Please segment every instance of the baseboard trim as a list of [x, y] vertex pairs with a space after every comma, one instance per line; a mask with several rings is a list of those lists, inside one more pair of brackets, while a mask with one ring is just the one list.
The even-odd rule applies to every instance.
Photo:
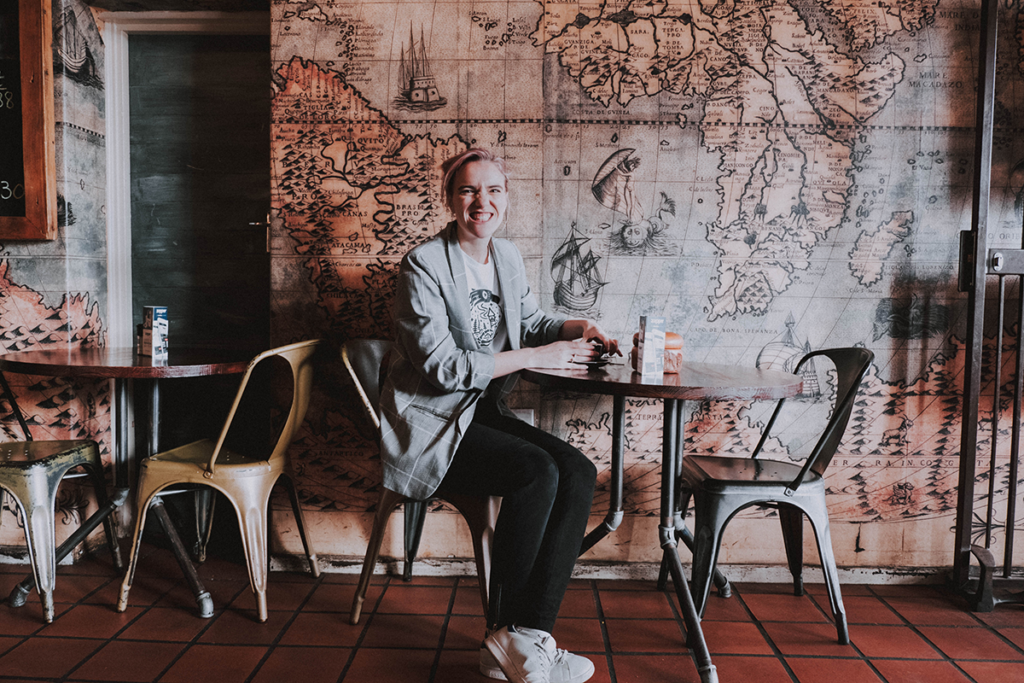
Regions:
[[[950, 569], [946, 567], [860, 567], [839, 569], [840, 584], [945, 584]], [[573, 576], [578, 579], [631, 580], [655, 581], [658, 576], [660, 564], [647, 562], [625, 563], [593, 562], [582, 561], [576, 565]], [[720, 568], [731, 581], [757, 583], [789, 583], [793, 579], [786, 566], [726, 565]], [[414, 571], [416, 576], [476, 576], [476, 563], [468, 559], [436, 559], [426, 558], [416, 560]], [[362, 567], [362, 559], [354, 557], [319, 556], [321, 571], [331, 573], [358, 574]], [[276, 555], [271, 558], [271, 571], [307, 572], [306, 557], [297, 555]], [[375, 575], [402, 576], [403, 562], [396, 559], [386, 559], [377, 563]], [[819, 567], [809, 566], [804, 569], [804, 583], [824, 583], [824, 577]]]

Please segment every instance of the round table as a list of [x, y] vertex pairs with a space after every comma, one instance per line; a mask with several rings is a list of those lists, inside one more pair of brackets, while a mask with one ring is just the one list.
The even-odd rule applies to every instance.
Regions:
[[[62, 348], [21, 351], [0, 355], [0, 372], [59, 377], [114, 380], [114, 407], [111, 431], [115, 434], [113, 454], [115, 492], [104, 514], [109, 514], [127, 498], [130, 485], [128, 454], [128, 380], [145, 380], [150, 385], [145, 393], [148, 400], [147, 448], [144, 457], [159, 452], [159, 380], [163, 379], [238, 374], [244, 373], [256, 352], [210, 349], [171, 348], [165, 361], [137, 354], [134, 348], [126, 347], [103, 348]], [[172, 524], [161, 500], [157, 498], [151, 508], [167, 534], [176, 557], [195, 596], [201, 616], [208, 617], [213, 615], [212, 600], [201, 584], [177, 531]], [[81, 540], [102, 521], [103, 514], [93, 517], [57, 550], [58, 561], [74, 547], [70, 540]], [[204, 490], [196, 502], [197, 526], [204, 526], [212, 498], [210, 492]], [[8, 391], [16, 415], [22, 420], [12, 392]], [[136, 391], [136, 405], [143, 403], [142, 392]]]
[[664, 416], [659, 537], [663, 553], [663, 565], [671, 574], [686, 625], [689, 645], [693, 648], [702, 683], [717, 683], [717, 674], [700, 627], [700, 620], [687, 584], [676, 548], [677, 537], [689, 542], [690, 538], [677, 505], [678, 472], [681, 465], [683, 437], [682, 407], [685, 400], [716, 400], [781, 399], [797, 395], [802, 387], [801, 377], [788, 373], [728, 365], [684, 362], [678, 374], [643, 376], [624, 363], [617, 361], [599, 368], [529, 369], [521, 372], [523, 378], [549, 389], [613, 396], [613, 441], [611, 457], [611, 498], [610, 509], [603, 523], [586, 536], [581, 552], [585, 552], [620, 524], [623, 514], [623, 453], [626, 397], [664, 399]]

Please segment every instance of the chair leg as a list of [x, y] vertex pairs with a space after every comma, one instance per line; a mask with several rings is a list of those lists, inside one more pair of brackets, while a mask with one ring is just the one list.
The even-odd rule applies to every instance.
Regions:
[[286, 474], [283, 479], [290, 499], [296, 523], [298, 529], [305, 553], [308, 559], [311, 573], [314, 577], [319, 577], [320, 573], [317, 555], [312, 549], [308, 538], [304, 515], [298, 496], [298, 493], [293, 478]]
[[446, 495], [445, 499], [458, 509], [467, 523], [473, 540], [474, 552], [477, 568], [478, 583], [484, 616], [488, 617], [492, 545], [494, 530], [500, 508], [500, 497], [483, 498], [476, 496]]
[[802, 576], [803, 556], [803, 513], [801, 509], [780, 503], [778, 510], [789, 568], [793, 579], [794, 596], [802, 596], [804, 592]]
[[359, 581], [353, 599], [350, 615], [350, 624], [358, 624], [360, 618], [364, 600], [379, 554], [388, 519], [396, 507], [406, 498], [402, 495], [387, 489], [383, 489], [374, 518], [369, 541]]
[[727, 511], [720, 510], [715, 496], [695, 494], [694, 539], [691, 590], [698, 615], [703, 617], [706, 607], [725, 523], [729, 516]]
[[404, 531], [405, 553], [403, 573], [403, 581], [408, 582], [412, 580], [413, 565], [418, 552], [418, 548], [420, 543], [427, 510], [427, 503], [423, 501], [406, 500], [404, 507]]
[[226, 493], [234, 506], [236, 511], [249, 573], [251, 588], [255, 597], [259, 622], [266, 622], [268, 615], [266, 595], [268, 570], [268, 509], [270, 495], [274, 482], [265, 480], [242, 481]]
[[194, 492], [194, 501], [197, 539], [194, 554], [198, 563], [206, 562], [207, 554], [207, 547], [212, 534], [213, 523], [216, 500], [216, 491], [208, 487], [202, 487]]
[[[29, 474], [28, 480], [8, 487], [21, 510], [25, 525], [24, 529], [29, 556], [37, 589], [41, 600], [44, 618], [47, 623], [52, 623], [54, 616], [53, 592], [55, 585], [56, 561], [55, 528], [55, 489], [60, 477], [51, 483], [45, 474], [40, 473], [35, 475]], [[40, 482], [45, 488], [43, 497], [39, 495]]]
[[850, 643], [847, 619], [842, 599], [836, 564], [830, 534], [830, 527], [827, 510], [824, 506], [823, 499], [819, 509], [806, 511], [814, 530], [823, 572], [826, 582], [830, 603], [837, 629], [838, 643], [845, 645]]
[[116, 608], [117, 612], [123, 612], [127, 609], [129, 593], [133, 582], [141, 545], [141, 538], [149, 508], [154, 496], [150, 494], [143, 501], [141, 489], [139, 493], [140, 499], [137, 508], [137, 517], [127, 564]]

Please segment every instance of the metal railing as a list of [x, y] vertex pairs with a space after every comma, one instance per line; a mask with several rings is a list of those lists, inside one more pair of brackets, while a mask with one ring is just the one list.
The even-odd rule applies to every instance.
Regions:
[[[987, 243], [992, 161], [993, 112], [995, 104], [995, 86], [997, 27], [999, 0], [985, 0], [982, 6], [976, 117], [976, 136], [971, 230], [961, 233], [959, 290], [968, 293], [968, 321], [964, 383], [953, 580], [955, 586], [966, 596], [972, 611], [991, 611], [997, 603], [1024, 602], [1024, 593], [1011, 592], [1018, 582], [1013, 576], [1014, 530], [1018, 492], [1022, 394], [1024, 390], [1024, 249], [989, 249]], [[1005, 518], [1001, 525], [996, 519], [995, 499], [1003, 396], [1003, 335], [1006, 328], [1007, 278], [1014, 278], [1020, 289], [1017, 302], [1014, 378], [1009, 388], [1012, 394], [1011, 439], [1008, 468]], [[979, 428], [987, 286], [990, 275], [996, 279], [996, 306], [995, 351], [991, 356], [992, 393], [991, 440], [987, 475], [988, 488], [981, 496], [976, 495], [977, 459], [986, 455], [979, 452]], [[998, 568], [993, 548], [993, 538], [999, 530], [1004, 534], [1003, 561]], [[979, 570], [975, 576], [971, 570], [971, 557], [979, 562]]]

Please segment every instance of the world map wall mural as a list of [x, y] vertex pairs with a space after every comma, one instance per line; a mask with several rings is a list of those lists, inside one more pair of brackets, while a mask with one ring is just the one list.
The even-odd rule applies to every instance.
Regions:
[[[432, 237], [448, 221], [438, 190], [441, 162], [471, 146], [487, 146], [506, 158], [511, 175], [510, 210], [504, 234], [520, 247], [543, 307], [573, 317], [593, 317], [627, 345], [642, 315], [664, 315], [691, 360], [790, 370], [808, 350], [860, 344], [876, 353], [843, 443], [826, 479], [839, 564], [869, 563], [865, 534], [882, 535], [895, 563], [938, 566], [951, 558], [963, 380], [966, 297], [957, 291], [959, 232], [970, 228], [980, 3], [965, 1], [796, 0], [424, 2], [272, 3], [274, 324], [280, 334], [391, 338], [390, 303], [401, 255]], [[321, 510], [362, 511], [373, 507], [381, 480], [373, 437], [350, 393], [341, 387], [313, 410], [300, 446], [306, 503]], [[1001, 11], [994, 159], [991, 245], [1019, 247], [1024, 189], [1024, 150], [1019, 129], [1024, 77], [1024, 11], [1014, 5]], [[773, 404], [718, 401], [686, 405], [686, 452], [745, 455], [756, 444]], [[627, 400], [626, 511], [640, 518], [657, 514], [662, 405], [658, 400]], [[538, 410], [538, 424], [577, 445], [600, 465], [609, 462], [611, 401], [581, 395], [547, 394], [522, 400]], [[789, 402], [769, 445], [771, 457], [799, 459], [813, 446], [811, 428], [826, 421], [833, 379], [828, 368], [811, 368], [804, 375], [804, 394]], [[1005, 510], [1009, 439], [1000, 435], [996, 472], [979, 460], [979, 479], [996, 478], [996, 510]], [[593, 512], [608, 509], [606, 466]], [[991, 330], [985, 344], [1008, 343], [1015, 330]], [[981, 424], [981, 452], [991, 447], [991, 433]], [[743, 512], [755, 525], [765, 512]]]

